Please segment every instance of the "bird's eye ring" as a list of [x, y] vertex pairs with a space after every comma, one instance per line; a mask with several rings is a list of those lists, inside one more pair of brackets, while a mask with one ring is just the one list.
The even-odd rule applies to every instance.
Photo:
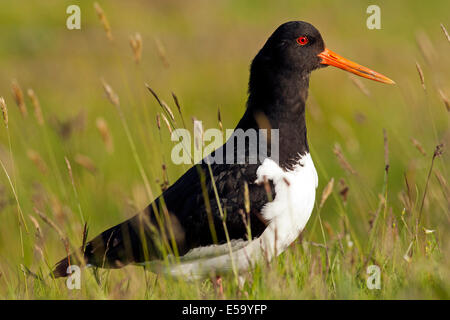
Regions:
[[309, 41], [309, 39], [305, 36], [301, 36], [299, 37], [298, 37], [296, 41], [297, 41], [298, 44], [304, 46], [302, 45], [306, 45]]

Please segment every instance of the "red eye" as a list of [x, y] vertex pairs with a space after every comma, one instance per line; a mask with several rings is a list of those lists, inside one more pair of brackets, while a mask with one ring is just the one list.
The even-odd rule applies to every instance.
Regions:
[[309, 40], [308, 39], [306, 36], [302, 36], [298, 38], [297, 39], [297, 43], [301, 45], [302, 45], [302, 46], [307, 44]]

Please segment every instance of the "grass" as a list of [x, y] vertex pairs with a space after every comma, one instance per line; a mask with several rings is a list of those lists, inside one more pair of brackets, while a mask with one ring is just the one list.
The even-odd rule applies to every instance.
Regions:
[[[369, 30], [365, 27], [366, 5], [353, 1], [344, 7], [335, 2], [322, 0], [309, 3], [260, 1], [258, 5], [240, 1], [212, 2], [159, 1], [101, 2], [102, 14], [91, 3], [81, 4], [82, 30], [69, 31], [65, 27], [65, 3], [53, 0], [39, 6], [7, 0], [0, 3], [0, 70], [0, 96], [4, 97], [8, 112], [7, 125], [0, 128], [0, 218], [0, 299], [203, 299], [222, 298], [255, 299], [450, 299], [450, 203], [448, 146], [450, 137], [448, 108], [450, 60], [446, 20], [449, 2], [405, 1], [381, 4], [382, 30]], [[344, 72], [330, 68], [313, 73], [307, 105], [307, 123], [312, 156], [319, 175], [317, 202], [311, 218], [299, 239], [285, 252], [269, 263], [262, 262], [244, 276], [247, 282], [240, 288], [233, 274], [224, 277], [222, 295], [210, 279], [193, 282], [158, 276], [140, 267], [131, 266], [118, 270], [83, 270], [80, 290], [67, 290], [65, 280], [53, 280], [48, 274], [53, 265], [72, 248], [81, 246], [89, 238], [133, 215], [188, 169], [187, 165], [175, 165], [170, 162], [171, 142], [168, 128], [183, 127], [193, 130], [192, 117], [203, 121], [203, 128], [233, 128], [243, 113], [250, 60], [276, 26], [292, 18], [309, 21], [319, 28], [329, 48], [394, 79], [398, 85], [390, 86], [351, 77]], [[381, 269], [381, 290], [369, 290], [367, 268], [375, 264]], [[149, 83], [159, 102], [149, 93], [145, 83]]]

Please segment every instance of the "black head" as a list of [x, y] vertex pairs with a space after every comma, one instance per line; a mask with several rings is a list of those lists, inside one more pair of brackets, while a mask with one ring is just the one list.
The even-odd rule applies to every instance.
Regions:
[[277, 28], [273, 34], [269, 38], [258, 55], [265, 60], [270, 60], [270, 63], [280, 68], [294, 71], [298, 73], [310, 72], [322, 66], [321, 59], [318, 55], [325, 50], [325, 45], [321, 35], [317, 29], [309, 23], [300, 21], [292, 21], [283, 24]]
[[[250, 82], [250, 91], [252, 91], [252, 87], [262, 87], [270, 85], [275, 85], [280, 82], [287, 81], [291, 82], [291, 87], [301, 87], [307, 90], [309, 75], [315, 69], [329, 65], [334, 66], [368, 79], [390, 84], [394, 83], [392, 80], [368, 68], [346, 59], [326, 48], [321, 35], [317, 29], [309, 23], [301, 21], [292, 21], [283, 24], [276, 29], [252, 62]], [[282, 84], [285, 88], [286, 83]]]
[[291, 21], [283, 24], [276, 29], [253, 60], [251, 67], [249, 86], [249, 99], [247, 104], [250, 108], [263, 110], [267, 114], [283, 111], [302, 110], [308, 93], [309, 79], [310, 72], [322, 66], [319, 54], [325, 50], [324, 42], [318, 30], [309, 23], [298, 21]]

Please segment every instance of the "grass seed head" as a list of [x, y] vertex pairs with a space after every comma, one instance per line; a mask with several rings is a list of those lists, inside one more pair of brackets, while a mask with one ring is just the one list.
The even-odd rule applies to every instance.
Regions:
[[161, 128], [161, 121], [160, 117], [161, 118], [159, 113], [157, 113], [156, 116], [156, 122], [158, 130], [162, 129]]
[[140, 34], [141, 33], [135, 33], [135, 35], [131, 35], [129, 40], [133, 53], [136, 64], [139, 64], [141, 60], [142, 54], [142, 38]]
[[28, 150], [27, 151], [27, 155], [29, 159], [33, 162], [42, 174], [46, 174], [48, 172], [48, 168], [44, 161], [37, 151], [33, 150], [34, 149], [30, 149]]
[[86, 169], [90, 172], [94, 174], [97, 172], [97, 168], [95, 165], [94, 161], [91, 160], [88, 156], [80, 154], [76, 154], [74, 158], [75, 162], [81, 166]]
[[[174, 115], [172, 111], [168, 105], [162, 100], [159, 97], [153, 89], [146, 83], [145, 84], [146, 88], [148, 89], [158, 103], [161, 107], [169, 116], [174, 122], [175, 120]], [[176, 96], [173, 95], [174, 98], [178, 107], [180, 106], [177, 104], [178, 100], [177, 101]], [[180, 108], [179, 110], [181, 110]]]
[[33, 208], [36, 214], [52, 229], [56, 232], [63, 242], [67, 242], [67, 238], [58, 226], [52, 220], [39, 210], [37, 208]]
[[426, 156], [426, 153], [423, 147], [419, 141], [412, 137], [411, 136], [411, 141], [416, 148], [422, 155]]
[[334, 178], [331, 178], [330, 180], [324, 189], [322, 193], [321, 199], [320, 203], [319, 208], [322, 208], [325, 202], [331, 194], [333, 190], [334, 184]]
[[13, 80], [11, 86], [14, 98], [16, 103], [19, 108], [20, 112], [22, 115], [22, 116], [26, 117], [28, 114], [24, 98], [23, 92], [19, 84], [18, 84], [17, 80]]
[[8, 112], [6, 103], [3, 97], [0, 97], [0, 106], [2, 113], [3, 119], [6, 127], [8, 128]]
[[111, 28], [110, 27], [109, 22], [103, 10], [99, 4], [97, 3], [99, 2], [94, 2], [94, 7], [97, 14], [103, 26], [106, 33], [107, 37], [109, 41], [113, 41], [113, 37], [111, 32]]
[[33, 89], [29, 88], [27, 91], [27, 94], [31, 100], [35, 115], [37, 121], [40, 126], [44, 125], [44, 120], [41, 107], [38, 99]]
[[173, 121], [175, 121], [174, 115], [172, 111], [168, 105], [162, 100], [161, 101], [161, 105], [162, 107]]
[[166, 51], [162, 43], [159, 38], [155, 38], [155, 43], [158, 55], [160, 58], [164, 66], [164, 67], [168, 68], [170, 66], [167, 58]]
[[181, 105], [180, 105], [178, 97], [176, 96], [174, 92], [171, 93], [174, 101], [179, 113], [180, 113], [180, 116], [182, 112], [181, 109]]
[[440, 144], [436, 146], [435, 149], [433, 156], [433, 158], [435, 158], [441, 156], [443, 154], [443, 150], [444, 144]]
[[107, 97], [112, 104], [117, 107], [120, 107], [120, 102], [119, 97], [113, 90], [109, 84], [103, 79], [101, 79], [104, 90], [107, 96]]
[[96, 119], [96, 126], [100, 134], [105, 145], [106, 149], [108, 153], [112, 153], [114, 149], [113, 144], [112, 137], [109, 130], [107, 123], [104, 118], [100, 117]]
[[246, 181], [244, 181], [244, 189], [245, 211], [248, 215], [250, 212], [250, 198], [248, 185]]
[[344, 203], [346, 203], [348, 195], [349, 188], [344, 179], [342, 177], [339, 181], [339, 194], [341, 197]]
[[167, 127], [170, 133], [171, 135], [172, 133], [172, 129], [170, 123], [167, 118], [164, 114], [161, 114], [161, 116]]

